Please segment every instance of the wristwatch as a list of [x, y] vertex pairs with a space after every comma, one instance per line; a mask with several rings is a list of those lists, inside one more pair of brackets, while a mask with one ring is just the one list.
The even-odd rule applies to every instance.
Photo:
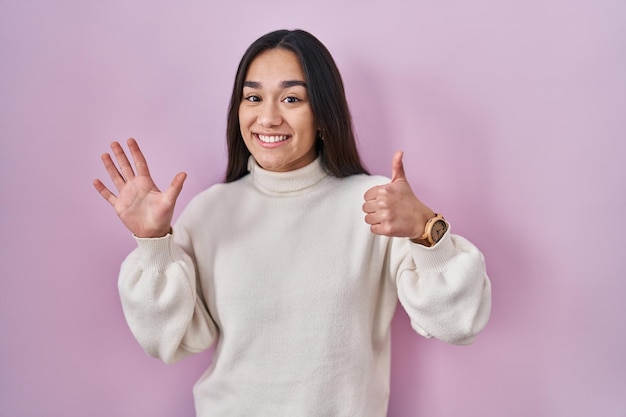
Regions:
[[423, 234], [419, 239], [420, 240], [428, 241], [432, 246], [439, 242], [446, 232], [448, 230], [449, 226], [441, 214], [435, 214], [435, 216], [429, 219], [425, 226], [425, 230]]

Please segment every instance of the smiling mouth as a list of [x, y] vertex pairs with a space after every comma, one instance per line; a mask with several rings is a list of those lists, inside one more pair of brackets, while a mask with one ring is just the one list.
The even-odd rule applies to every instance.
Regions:
[[261, 142], [266, 143], [277, 143], [282, 142], [288, 139], [290, 137], [287, 135], [265, 135], [257, 134], [255, 135]]

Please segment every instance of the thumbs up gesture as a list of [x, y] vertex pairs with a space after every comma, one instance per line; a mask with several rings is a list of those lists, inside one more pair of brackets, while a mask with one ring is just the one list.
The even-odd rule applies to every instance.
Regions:
[[371, 226], [371, 232], [381, 235], [397, 237], [407, 237], [419, 243], [419, 239], [424, 231], [426, 222], [436, 214], [415, 196], [406, 178], [402, 160], [403, 152], [399, 151], [394, 154], [392, 162], [392, 175], [390, 183], [369, 189], [364, 196], [365, 201], [362, 208], [365, 213], [365, 222]]

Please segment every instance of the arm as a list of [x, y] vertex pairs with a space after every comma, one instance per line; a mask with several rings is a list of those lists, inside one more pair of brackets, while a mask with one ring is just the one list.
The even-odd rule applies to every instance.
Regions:
[[123, 309], [128, 325], [138, 342], [147, 353], [170, 364], [190, 355], [204, 350], [210, 347], [218, 334], [217, 328], [207, 311], [196, 284], [196, 275], [192, 260], [174, 241], [173, 236], [169, 234], [163, 238], [151, 239], [137, 238], [138, 248], [130, 254], [122, 264], [118, 285]]
[[483, 255], [477, 248], [463, 237], [447, 233], [434, 247], [428, 248], [418, 244], [410, 243], [411, 262], [404, 262], [397, 274], [396, 283], [400, 302], [409, 315], [413, 329], [425, 337], [432, 337], [454, 344], [469, 344], [487, 324], [491, 308], [491, 286], [487, 274]]
[[196, 288], [196, 274], [192, 258], [175, 244], [171, 234], [171, 222], [176, 201], [182, 189], [186, 174], [181, 172], [175, 176], [167, 190], [161, 193], [152, 179], [145, 158], [134, 138], [127, 142], [134, 164], [134, 170], [120, 144], [114, 141], [110, 146], [117, 161], [117, 167], [109, 153], [102, 154], [102, 162], [119, 194], [113, 194], [98, 178], [93, 185], [103, 198], [111, 205], [122, 222], [134, 234], [139, 247], [129, 255], [122, 265], [118, 285], [125, 315], [130, 328], [140, 344], [150, 355], [158, 357], [167, 363], [172, 363], [187, 355], [204, 349], [210, 346], [217, 333], [216, 327], [209, 315]]
[[411, 318], [412, 327], [419, 333], [427, 337], [433, 337], [455, 344], [470, 344], [476, 335], [486, 324], [489, 317], [491, 305], [491, 287], [487, 275], [483, 256], [477, 248], [464, 238], [453, 235], [448, 231], [436, 245], [428, 248], [429, 243], [420, 240], [427, 221], [434, 216], [434, 212], [416, 197], [406, 179], [402, 162], [402, 152], [397, 152], [392, 162], [392, 178], [390, 183], [372, 188], [365, 193], [363, 210], [366, 214], [365, 219], [373, 233], [393, 237], [409, 238], [410, 242], [395, 240], [391, 253], [407, 253], [397, 245], [408, 244], [411, 256], [404, 256], [398, 261], [400, 265], [396, 278], [399, 300]]

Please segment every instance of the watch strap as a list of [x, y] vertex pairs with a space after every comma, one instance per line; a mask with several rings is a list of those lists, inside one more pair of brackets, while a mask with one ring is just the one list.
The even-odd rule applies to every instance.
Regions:
[[427, 241], [432, 245], [438, 242], [433, 240], [432, 231], [433, 226], [439, 221], [443, 221], [447, 223], [444, 218], [442, 214], [435, 213], [435, 215], [427, 221], [424, 232], [419, 239]]

